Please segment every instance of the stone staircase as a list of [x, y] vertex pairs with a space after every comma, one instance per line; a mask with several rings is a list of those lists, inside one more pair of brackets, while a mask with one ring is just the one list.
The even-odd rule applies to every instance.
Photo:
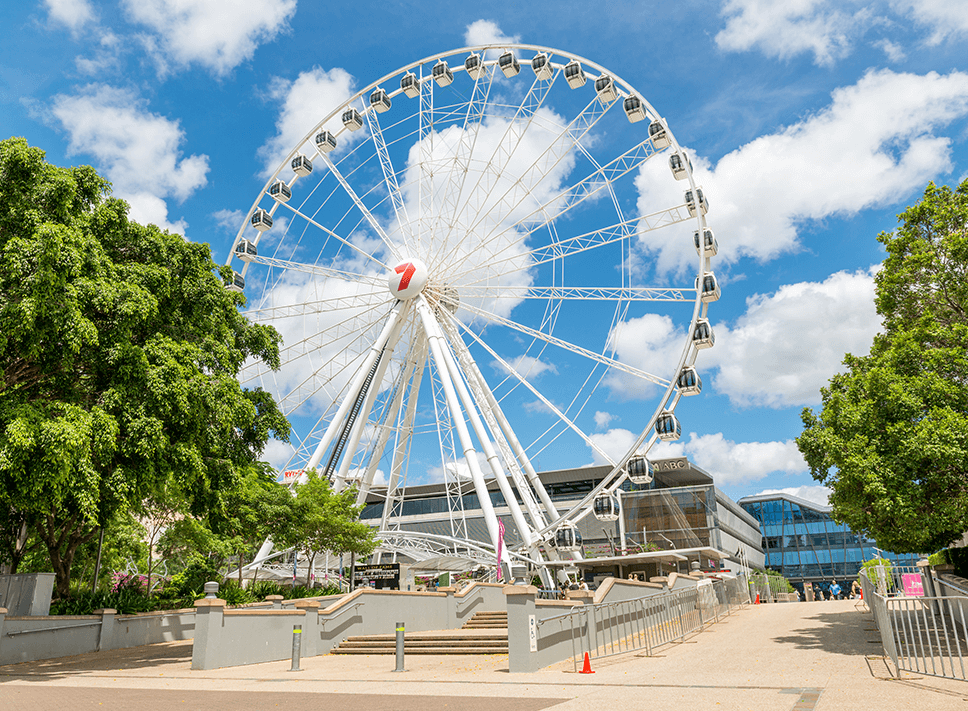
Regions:
[[[508, 654], [507, 612], [478, 612], [464, 624], [463, 629], [425, 632], [406, 632], [404, 639], [404, 654], [441, 655], [453, 655]], [[375, 634], [349, 637], [333, 650], [331, 654], [395, 654], [395, 634]]]
[[474, 614], [474, 616], [463, 625], [462, 629], [507, 629], [507, 611], [482, 611]]

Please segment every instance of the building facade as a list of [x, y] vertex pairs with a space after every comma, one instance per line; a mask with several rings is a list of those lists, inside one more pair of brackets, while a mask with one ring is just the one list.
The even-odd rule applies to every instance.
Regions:
[[872, 540], [853, 532], [845, 525], [836, 523], [831, 517], [831, 507], [812, 502], [787, 494], [766, 494], [741, 498], [738, 504], [760, 523], [762, 532], [766, 566], [778, 571], [803, 593], [805, 582], [825, 591], [834, 580], [843, 588], [849, 590], [851, 581], [856, 577], [864, 561], [878, 557], [886, 558], [896, 565], [913, 566], [918, 561], [915, 555], [900, 555], [878, 549]]
[[[589, 580], [607, 575], [650, 577], [678, 569], [685, 573], [695, 561], [705, 570], [740, 572], [747, 567], [763, 569], [764, 559], [758, 522], [714, 485], [713, 477], [683, 458], [654, 461], [655, 479], [648, 485], [638, 486], [626, 481], [618, 494], [621, 515], [617, 521], [600, 521], [589, 513], [575, 523], [584, 541], [583, 555], [589, 565], [583, 565]], [[462, 497], [462, 512], [452, 510], [443, 484], [407, 488], [408, 499], [402, 503], [397, 521], [401, 529], [444, 536], [466, 537], [487, 543], [488, 537], [477, 495], [469, 481]], [[611, 470], [609, 466], [598, 466], [538, 473], [559, 513], [577, 505]], [[502, 494], [493, 480], [488, 492], [498, 517], [504, 522], [506, 543], [514, 546], [520, 538]], [[383, 513], [385, 492], [372, 490], [360, 519], [378, 526]], [[665, 556], [649, 557], [663, 551]]]

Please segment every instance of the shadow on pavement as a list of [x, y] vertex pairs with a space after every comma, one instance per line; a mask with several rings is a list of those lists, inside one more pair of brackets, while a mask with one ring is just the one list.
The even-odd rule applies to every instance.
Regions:
[[190, 664], [192, 655], [192, 640], [172, 642], [51, 659], [0, 666], [0, 684], [13, 677], [23, 681], [33, 679], [44, 681], [90, 672], [134, 670], [156, 668], [161, 666], [176, 665], [182, 666]]
[[872, 626], [873, 622], [868, 616], [858, 612], [852, 611], [841, 613], [822, 613], [806, 618], [818, 622], [817, 626], [795, 630], [791, 630], [789, 634], [772, 638], [777, 643], [790, 644], [800, 649], [821, 649], [830, 653], [854, 656], [862, 656], [882, 653], [880, 638], [876, 631], [867, 631], [865, 627]]

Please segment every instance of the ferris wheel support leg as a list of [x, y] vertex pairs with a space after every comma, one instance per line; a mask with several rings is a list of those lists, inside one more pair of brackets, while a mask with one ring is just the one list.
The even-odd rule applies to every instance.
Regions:
[[414, 372], [413, 380], [410, 386], [404, 418], [398, 432], [387, 488], [387, 495], [381, 520], [380, 531], [387, 531], [395, 508], [401, 496], [399, 486], [402, 476], [403, 464], [409, 447], [418, 402], [418, 398], [429, 347], [425, 337], [421, 341], [420, 349], [415, 361], [410, 364]]
[[401, 313], [401, 318], [397, 319], [392, 330], [381, 351], [376, 371], [364, 398], [363, 406], [353, 425], [348, 443], [343, 455], [334, 484], [334, 491], [339, 492], [345, 487], [346, 478], [353, 460], [353, 456], [359, 444], [365, 425], [368, 420], [379, 389], [379, 385], [383, 380], [390, 360], [389, 356], [397, 345], [409, 308], [405, 308]]
[[317, 468], [323, 456], [335, 437], [358, 395], [369, 372], [375, 361], [381, 354], [396, 324], [402, 320], [404, 303], [398, 301], [391, 310], [390, 315], [381, 333], [371, 348], [346, 394], [343, 401], [311, 458], [307, 463], [306, 468], [311, 469]]
[[529, 550], [533, 548], [536, 538], [533, 531], [526, 521], [492, 443], [478, 412], [478, 408], [467, 387], [450, 347], [442, 348], [453, 382], [470, 420], [476, 435], [511, 513], [512, 518], [525, 545]]
[[[460, 409], [460, 404], [453, 384], [450, 379], [446, 361], [443, 352], [447, 345], [424, 297], [421, 295], [417, 297], [417, 309], [427, 335], [432, 354], [437, 366], [448, 407], [462, 446], [465, 460], [470, 471], [472, 480], [481, 505], [482, 513], [495, 551], [499, 550], [499, 539], [498, 522], [466, 423]], [[502, 559], [495, 562], [500, 565], [511, 560], [505, 549]]]
[[370, 489], [390, 436], [392, 429], [391, 423], [398, 418], [402, 404], [404, 393], [406, 389], [406, 384], [412, 376], [412, 359], [408, 359], [407, 365], [404, 369], [403, 374], [385, 419], [382, 424], [357, 496], [356, 505], [363, 504]]
[[464, 344], [462, 354], [468, 363], [471, 376], [477, 381], [479, 387], [484, 394], [486, 402], [504, 434], [505, 438], [519, 462], [531, 486], [536, 492], [550, 519], [555, 520], [559, 515], [553, 502], [540, 480], [527, 454], [507, 420], [499, 403], [487, 383], [476, 363]]

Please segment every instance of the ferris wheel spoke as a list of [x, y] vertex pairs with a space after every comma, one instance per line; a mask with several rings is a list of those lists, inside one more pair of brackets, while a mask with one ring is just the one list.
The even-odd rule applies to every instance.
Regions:
[[355, 191], [327, 154], [323, 154], [322, 159], [327, 165], [333, 175], [353, 202], [377, 235], [382, 240], [390, 255], [395, 258], [399, 258], [398, 249], [396, 245], [392, 242], [384, 229], [370, 211], [368, 207], [364, 204]]
[[249, 261], [260, 265], [334, 279], [345, 282], [360, 283], [375, 287], [385, 288], [385, 277], [357, 272], [353, 272], [315, 264], [310, 264], [296, 261], [260, 256], [250, 256]]
[[[370, 310], [365, 318], [359, 313], [350, 315], [330, 325], [280, 349], [280, 365], [287, 365], [307, 355], [332, 346], [335, 342], [341, 344], [345, 353], [348, 346], [365, 338], [370, 329], [384, 317], [378, 310]], [[239, 377], [241, 382], [272, 372], [267, 366], [256, 363], [244, 365], [240, 370]]]
[[[481, 174], [478, 178], [474, 190], [463, 207], [463, 212], [469, 215], [479, 215], [494, 187], [503, 176], [511, 159], [520, 145], [535, 113], [540, 109], [552, 85], [553, 80], [541, 80], [536, 77], [526, 96], [508, 121], [505, 130], [487, 161]], [[518, 128], [523, 121], [524, 129]], [[442, 244], [448, 243], [446, 238]]]
[[[447, 183], [457, 181], [457, 190], [444, 190], [442, 203], [429, 233], [435, 234], [443, 219], [454, 220], [462, 201], [470, 172], [470, 163], [482, 129], [489, 96], [497, 66], [486, 65], [476, 80], [467, 107], [451, 167]], [[441, 249], [445, 246], [452, 230], [451, 226], [441, 245]], [[435, 258], [440, 259], [439, 251]]]
[[410, 224], [403, 195], [398, 182], [397, 175], [393, 168], [386, 142], [382, 132], [377, 112], [372, 110], [366, 112], [367, 121], [373, 143], [376, 148], [384, 178], [384, 182], [390, 197], [397, 222], [400, 226], [401, 232], [405, 247], [409, 248], [406, 229]]
[[524, 376], [519, 373], [504, 359], [500, 356], [470, 328], [456, 317], [452, 317], [461, 329], [465, 332], [477, 343], [482, 347], [523, 386], [530, 391], [566, 425], [590, 447], [607, 461], [612, 462], [611, 457], [606, 453], [589, 437], [563, 412], [529, 382]]
[[656, 153], [650, 141], [643, 141], [622, 155], [597, 169], [582, 179], [550, 198], [514, 223], [505, 228], [505, 233], [522, 228], [523, 235], [519, 241], [523, 241], [537, 230], [560, 217], [600, 192], [623, 176], [636, 169]]
[[482, 299], [502, 299], [521, 300], [525, 299], [546, 300], [578, 300], [652, 302], [683, 302], [692, 303], [695, 299], [695, 288], [645, 287], [562, 287], [554, 286], [548, 287], [502, 286], [498, 288], [483, 286], [462, 286], [460, 288], [461, 296]]
[[609, 357], [581, 347], [577, 345], [543, 332], [528, 327], [488, 311], [465, 303], [460, 303], [462, 308], [493, 323], [513, 329], [523, 334], [564, 349], [588, 359], [601, 363], [661, 386], [666, 387], [670, 385], [670, 381], [634, 367]]
[[[547, 175], [570, 153], [616, 102], [603, 103], [595, 96], [561, 132], [557, 138], [551, 141], [519, 178], [513, 183], [508, 188], [488, 210], [487, 214], [510, 215], [533, 193], [533, 189], [540, 181], [543, 176]], [[484, 239], [485, 243], [496, 234], [502, 235], [506, 232], [499, 218]], [[483, 211], [469, 230], [474, 231], [486, 216]]]
[[386, 263], [376, 258], [375, 256], [355, 245], [332, 230], [324, 226], [314, 219], [304, 214], [297, 208], [287, 203], [281, 203], [293, 214], [299, 217], [318, 229], [337, 240], [342, 244], [376, 265], [385, 270], [389, 268]]
[[[530, 259], [528, 268], [536, 267], [553, 261], [570, 257], [598, 248], [622, 242], [634, 237], [640, 237], [649, 232], [694, 219], [690, 216], [686, 205], [682, 204], [671, 208], [615, 224], [609, 227], [555, 241], [549, 244], [543, 244], [525, 253]], [[487, 263], [488, 268], [509, 262], [522, 260], [522, 255], [518, 254]]]
[[300, 303], [249, 309], [245, 311], [246, 316], [253, 322], [267, 322], [289, 318], [325, 313], [347, 309], [359, 309], [361, 304], [369, 308], [377, 308], [383, 305], [387, 305], [393, 300], [386, 298], [385, 287], [371, 292], [363, 292], [352, 295], [341, 295], [310, 301], [305, 301]]

